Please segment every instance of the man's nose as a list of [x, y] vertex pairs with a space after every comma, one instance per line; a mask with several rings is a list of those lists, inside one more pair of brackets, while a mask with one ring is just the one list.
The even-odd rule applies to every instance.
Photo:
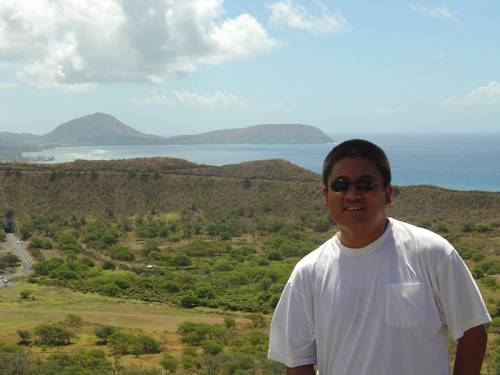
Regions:
[[349, 198], [356, 197], [356, 198], [360, 196], [361, 194], [355, 183], [349, 183], [348, 188], [345, 193], [345, 196]]

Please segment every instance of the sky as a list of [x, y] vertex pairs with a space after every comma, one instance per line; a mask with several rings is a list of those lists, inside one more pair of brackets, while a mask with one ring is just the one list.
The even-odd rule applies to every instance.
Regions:
[[0, 132], [46, 134], [65, 122], [98, 112], [109, 114], [142, 133], [166, 136], [196, 134], [215, 130], [240, 128], [260, 124], [301, 124], [315, 126], [330, 135], [337, 133], [500, 132], [500, 1], [371, 0], [55, 0], [1, 0], [0, 5]]

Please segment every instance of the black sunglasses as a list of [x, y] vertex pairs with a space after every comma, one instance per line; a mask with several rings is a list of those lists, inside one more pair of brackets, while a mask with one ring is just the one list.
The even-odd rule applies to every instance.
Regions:
[[350, 182], [343, 180], [331, 181], [330, 186], [331, 190], [335, 192], [344, 192], [348, 190], [350, 184], [354, 184], [359, 191], [363, 192], [367, 192], [373, 190], [376, 184], [384, 183], [384, 180], [375, 182], [372, 180], [361, 180]]

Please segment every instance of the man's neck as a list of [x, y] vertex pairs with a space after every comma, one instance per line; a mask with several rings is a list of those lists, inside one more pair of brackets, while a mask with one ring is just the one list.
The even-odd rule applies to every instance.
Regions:
[[362, 248], [367, 246], [375, 241], [382, 236], [386, 229], [389, 223], [388, 219], [384, 217], [384, 222], [379, 226], [375, 228], [371, 231], [368, 231], [361, 229], [358, 231], [348, 230], [341, 228], [338, 234], [338, 238], [342, 245], [351, 248]]

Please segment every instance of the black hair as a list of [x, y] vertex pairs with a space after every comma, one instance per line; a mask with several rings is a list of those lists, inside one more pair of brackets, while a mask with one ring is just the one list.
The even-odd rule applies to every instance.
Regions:
[[328, 180], [335, 163], [347, 157], [353, 158], [358, 157], [363, 157], [374, 162], [378, 171], [382, 175], [385, 187], [391, 183], [391, 170], [389, 161], [384, 151], [378, 146], [368, 141], [360, 139], [352, 139], [341, 143], [333, 148], [326, 157], [323, 164], [323, 182], [324, 186], [327, 186]]

